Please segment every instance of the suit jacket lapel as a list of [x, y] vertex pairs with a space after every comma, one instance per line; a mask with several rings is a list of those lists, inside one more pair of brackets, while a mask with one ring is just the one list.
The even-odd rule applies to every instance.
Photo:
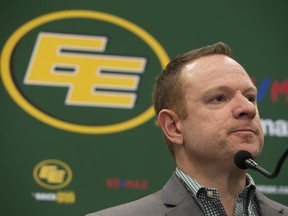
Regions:
[[278, 203], [274, 202], [274, 201], [269, 199], [261, 193], [260, 192], [256, 192], [256, 196], [258, 200], [258, 202], [260, 206], [262, 216], [276, 216], [281, 215], [283, 216], [284, 207]]
[[166, 216], [193, 216], [203, 216], [203, 212], [202, 211], [199, 207], [195, 202], [191, 196], [189, 195], [191, 198], [192, 199], [188, 199], [188, 197], [182, 201], [179, 205], [176, 206], [166, 213]]
[[[170, 179], [164, 187], [163, 187], [161, 196], [165, 206], [166, 206], [166, 216], [192, 216], [190, 215], [197, 216], [203, 216], [203, 212], [183, 185], [174, 173]], [[284, 206], [271, 200], [259, 192], [256, 192], [256, 196], [260, 206], [262, 216], [283, 216]]]
[[163, 188], [162, 193], [162, 199], [164, 203], [164, 204], [167, 208], [167, 211], [166, 216], [192, 216], [190, 215], [197, 216], [203, 216], [203, 213], [198, 205], [180, 181], [174, 173], [167, 183]]

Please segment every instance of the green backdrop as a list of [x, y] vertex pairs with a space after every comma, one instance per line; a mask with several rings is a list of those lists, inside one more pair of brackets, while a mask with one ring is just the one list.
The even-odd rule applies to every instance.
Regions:
[[[227, 42], [233, 49], [235, 58], [242, 64], [251, 75], [259, 91], [259, 107], [265, 135], [265, 147], [257, 162], [272, 172], [280, 156], [288, 146], [288, 116], [287, 112], [288, 94], [287, 37], [288, 3], [283, 0], [271, 2], [255, 1], [151, 1], [113, 0], [107, 1], [93, 0], [77, 1], [73, 0], [51, 1], [12, 1], [2, 0], [0, 8], [1, 83], [0, 88], [0, 166], [1, 170], [0, 187], [0, 214], [8, 216], [20, 215], [83, 215], [90, 212], [136, 199], [160, 189], [170, 176], [175, 167], [169, 152], [166, 147], [151, 108], [151, 91], [155, 78], [169, 59], [182, 52], [219, 41]], [[258, 173], [250, 172], [261, 191], [276, 201], [288, 205], [288, 162], [285, 162], [279, 176], [274, 179], [268, 179]], [[96, 73], [99, 79], [95, 81], [92, 75]]]

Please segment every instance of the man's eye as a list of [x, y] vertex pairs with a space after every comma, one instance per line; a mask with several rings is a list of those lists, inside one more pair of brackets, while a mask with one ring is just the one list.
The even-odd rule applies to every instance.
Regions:
[[217, 103], [221, 102], [226, 101], [226, 97], [222, 95], [221, 95], [214, 97], [212, 100], [212, 102], [216, 102]]
[[252, 95], [247, 95], [249, 96], [246, 96], [249, 101], [253, 103], [256, 102], [256, 96]]

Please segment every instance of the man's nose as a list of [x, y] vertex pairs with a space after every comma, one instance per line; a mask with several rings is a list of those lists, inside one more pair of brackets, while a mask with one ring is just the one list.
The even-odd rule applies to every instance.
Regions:
[[256, 102], [253, 102], [243, 95], [237, 95], [234, 100], [233, 115], [236, 119], [242, 118], [246, 118], [253, 119], [255, 116], [257, 112], [257, 107]]

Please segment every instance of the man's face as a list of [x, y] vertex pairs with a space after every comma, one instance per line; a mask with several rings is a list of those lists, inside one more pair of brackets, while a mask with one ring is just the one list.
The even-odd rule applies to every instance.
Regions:
[[257, 91], [244, 69], [235, 61], [228, 57], [221, 55], [213, 55], [200, 58], [189, 63], [182, 69], [183, 91], [187, 110], [188, 118], [182, 121], [184, 145], [185, 151], [190, 159], [206, 162], [211, 162], [215, 163], [215, 161], [229, 162], [239, 150], [247, 150], [255, 157], [259, 155], [262, 149], [264, 141], [256, 100]]

